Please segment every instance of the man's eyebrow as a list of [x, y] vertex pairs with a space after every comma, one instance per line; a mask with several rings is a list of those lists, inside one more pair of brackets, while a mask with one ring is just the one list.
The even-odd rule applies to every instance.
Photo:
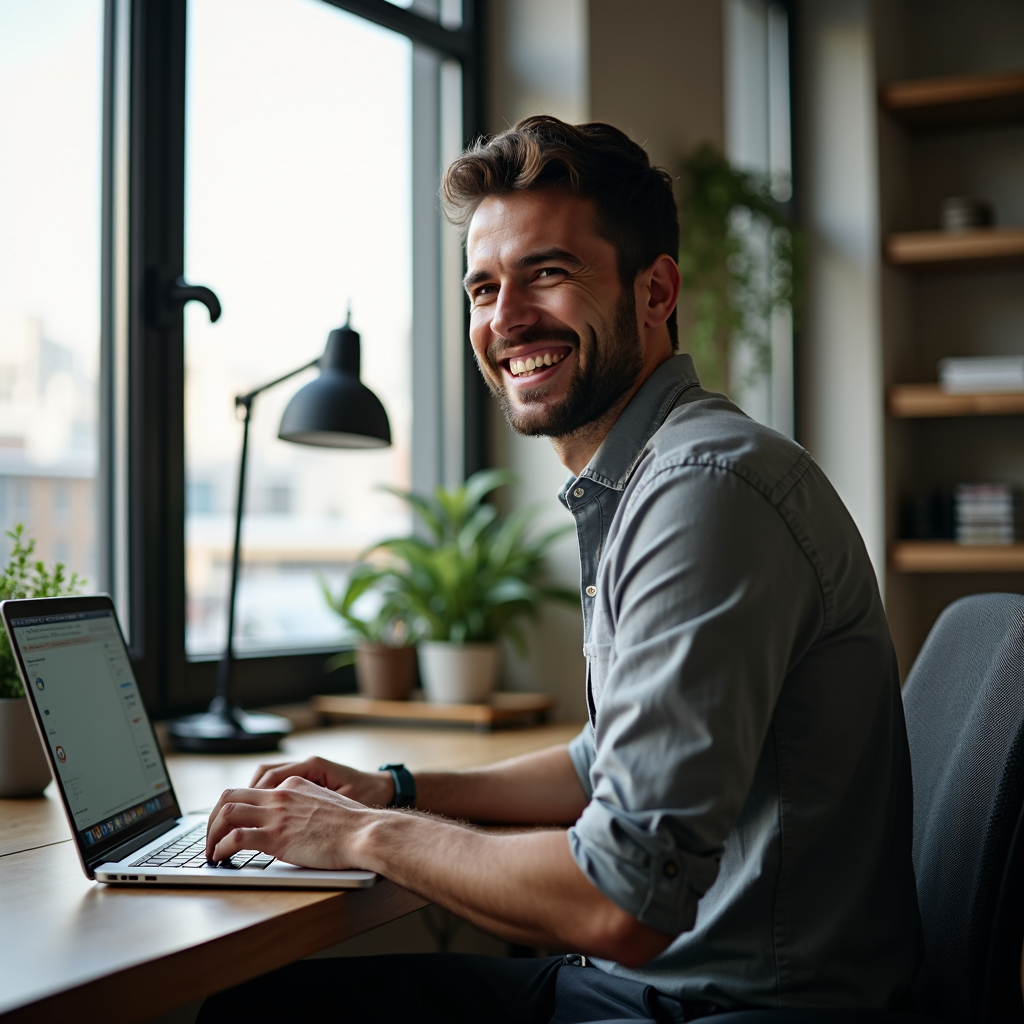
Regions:
[[[526, 269], [530, 267], [550, 262], [555, 262], [567, 264], [577, 268], [582, 267], [584, 263], [577, 256], [567, 250], [557, 247], [529, 253], [524, 255], [517, 260], [514, 265], [516, 269]], [[494, 276], [488, 271], [483, 269], [467, 274], [463, 281], [463, 285], [466, 290]]]
[[517, 269], [522, 269], [548, 262], [567, 263], [579, 268], [583, 265], [581, 260], [571, 252], [557, 247], [547, 249], [525, 255], [516, 262]]

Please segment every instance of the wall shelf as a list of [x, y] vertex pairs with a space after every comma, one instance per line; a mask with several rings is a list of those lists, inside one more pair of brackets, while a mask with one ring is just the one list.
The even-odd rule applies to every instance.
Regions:
[[936, 418], [947, 417], [1024, 415], [1024, 391], [953, 394], [945, 392], [937, 384], [904, 384], [891, 386], [888, 393], [888, 410], [890, 415], [897, 418]]
[[890, 547], [890, 563], [893, 570], [905, 573], [1024, 573], [1024, 543], [996, 546], [962, 545], [947, 541], [896, 541]]
[[880, 95], [881, 105], [897, 120], [911, 129], [939, 129], [1024, 121], [1024, 70], [1006, 73], [961, 75], [895, 82], [882, 87]]
[[1024, 228], [985, 228], [956, 233], [937, 231], [915, 232], [902, 232], [889, 235], [885, 244], [885, 255], [890, 264], [906, 266], [994, 265], [1024, 263]]

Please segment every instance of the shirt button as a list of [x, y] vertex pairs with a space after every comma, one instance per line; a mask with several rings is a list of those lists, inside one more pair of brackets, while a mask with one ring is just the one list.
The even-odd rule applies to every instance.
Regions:
[[586, 588], [586, 594], [590, 597], [596, 596], [597, 590], [596, 586], [591, 585]]
[[663, 865], [663, 872], [666, 877], [673, 878], [678, 874], [678, 867], [675, 862], [669, 861]]
[[585, 490], [581, 487], [576, 487], [573, 492], [573, 495], [578, 498], [584, 496]]

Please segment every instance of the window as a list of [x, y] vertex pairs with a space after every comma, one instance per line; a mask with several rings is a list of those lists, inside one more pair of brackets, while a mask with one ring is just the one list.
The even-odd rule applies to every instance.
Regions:
[[52, 0], [46, 3], [0, 3], [0, 201], [0, 527], [7, 531], [20, 522], [36, 541], [39, 558], [62, 561], [97, 586], [98, 563], [95, 505], [98, 464], [98, 411], [100, 312], [100, 251], [103, 0]]
[[[485, 394], [463, 352], [465, 333], [459, 240], [441, 224], [437, 191], [441, 167], [477, 129], [476, 3], [426, 0], [169, 0], [160, 4], [107, 0], [104, 294], [103, 439], [111, 579], [144, 695], [159, 715], [207, 704], [226, 629], [227, 572], [241, 436], [232, 398], [321, 354], [330, 329], [341, 325], [351, 303], [353, 327], [363, 335], [363, 379], [386, 404], [395, 444], [381, 453], [307, 448], [276, 440], [282, 410], [303, 376], [260, 395], [254, 402], [237, 618], [236, 696], [247, 706], [303, 697], [324, 687], [323, 654], [343, 640], [338, 622], [326, 608], [319, 581], [338, 587], [358, 550], [382, 536], [409, 528], [403, 508], [376, 485], [427, 487], [482, 465]], [[169, 292], [179, 276], [216, 290], [225, 312], [216, 324], [196, 302], [182, 309]]]
[[[789, 38], [788, 5], [757, 0], [728, 0], [724, 6], [725, 70], [725, 117], [726, 155], [735, 166], [771, 175], [772, 193], [777, 201], [793, 210]], [[748, 347], [733, 352], [730, 392], [748, 414], [790, 436], [794, 436], [794, 376], [792, 311], [776, 307], [765, 335], [771, 340], [767, 372], [759, 372], [759, 364]], [[746, 229], [755, 248], [767, 253], [768, 241], [763, 228], [751, 223]]]
[[382, 400], [391, 420], [392, 447], [370, 452], [297, 446], [275, 437], [287, 399], [314, 374], [314, 370], [256, 398], [251, 431], [241, 573], [236, 620], [237, 651], [335, 644], [344, 639], [340, 621], [323, 600], [321, 581], [336, 591], [359, 552], [378, 539], [409, 531], [409, 518], [401, 503], [379, 486], [410, 487], [412, 418], [411, 118], [413, 45], [408, 38], [316, 0], [192, 0], [188, 8], [186, 134], [186, 275], [215, 287], [225, 311], [212, 325], [204, 308], [194, 304], [185, 311], [186, 479], [221, 479], [225, 484], [207, 511], [186, 516], [188, 612], [185, 647], [191, 656], [223, 651], [241, 429], [232, 398], [320, 355], [330, 330], [341, 325], [349, 309], [362, 338], [362, 379]]

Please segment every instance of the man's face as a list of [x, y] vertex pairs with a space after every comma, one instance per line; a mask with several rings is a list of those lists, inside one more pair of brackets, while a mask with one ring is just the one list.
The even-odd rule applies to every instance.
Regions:
[[521, 434], [565, 437], [598, 420], [632, 388], [643, 367], [633, 289], [622, 289], [613, 246], [596, 233], [594, 205], [553, 188], [485, 199], [474, 213], [468, 234], [466, 287], [471, 303], [470, 336], [479, 367], [512, 428]]

